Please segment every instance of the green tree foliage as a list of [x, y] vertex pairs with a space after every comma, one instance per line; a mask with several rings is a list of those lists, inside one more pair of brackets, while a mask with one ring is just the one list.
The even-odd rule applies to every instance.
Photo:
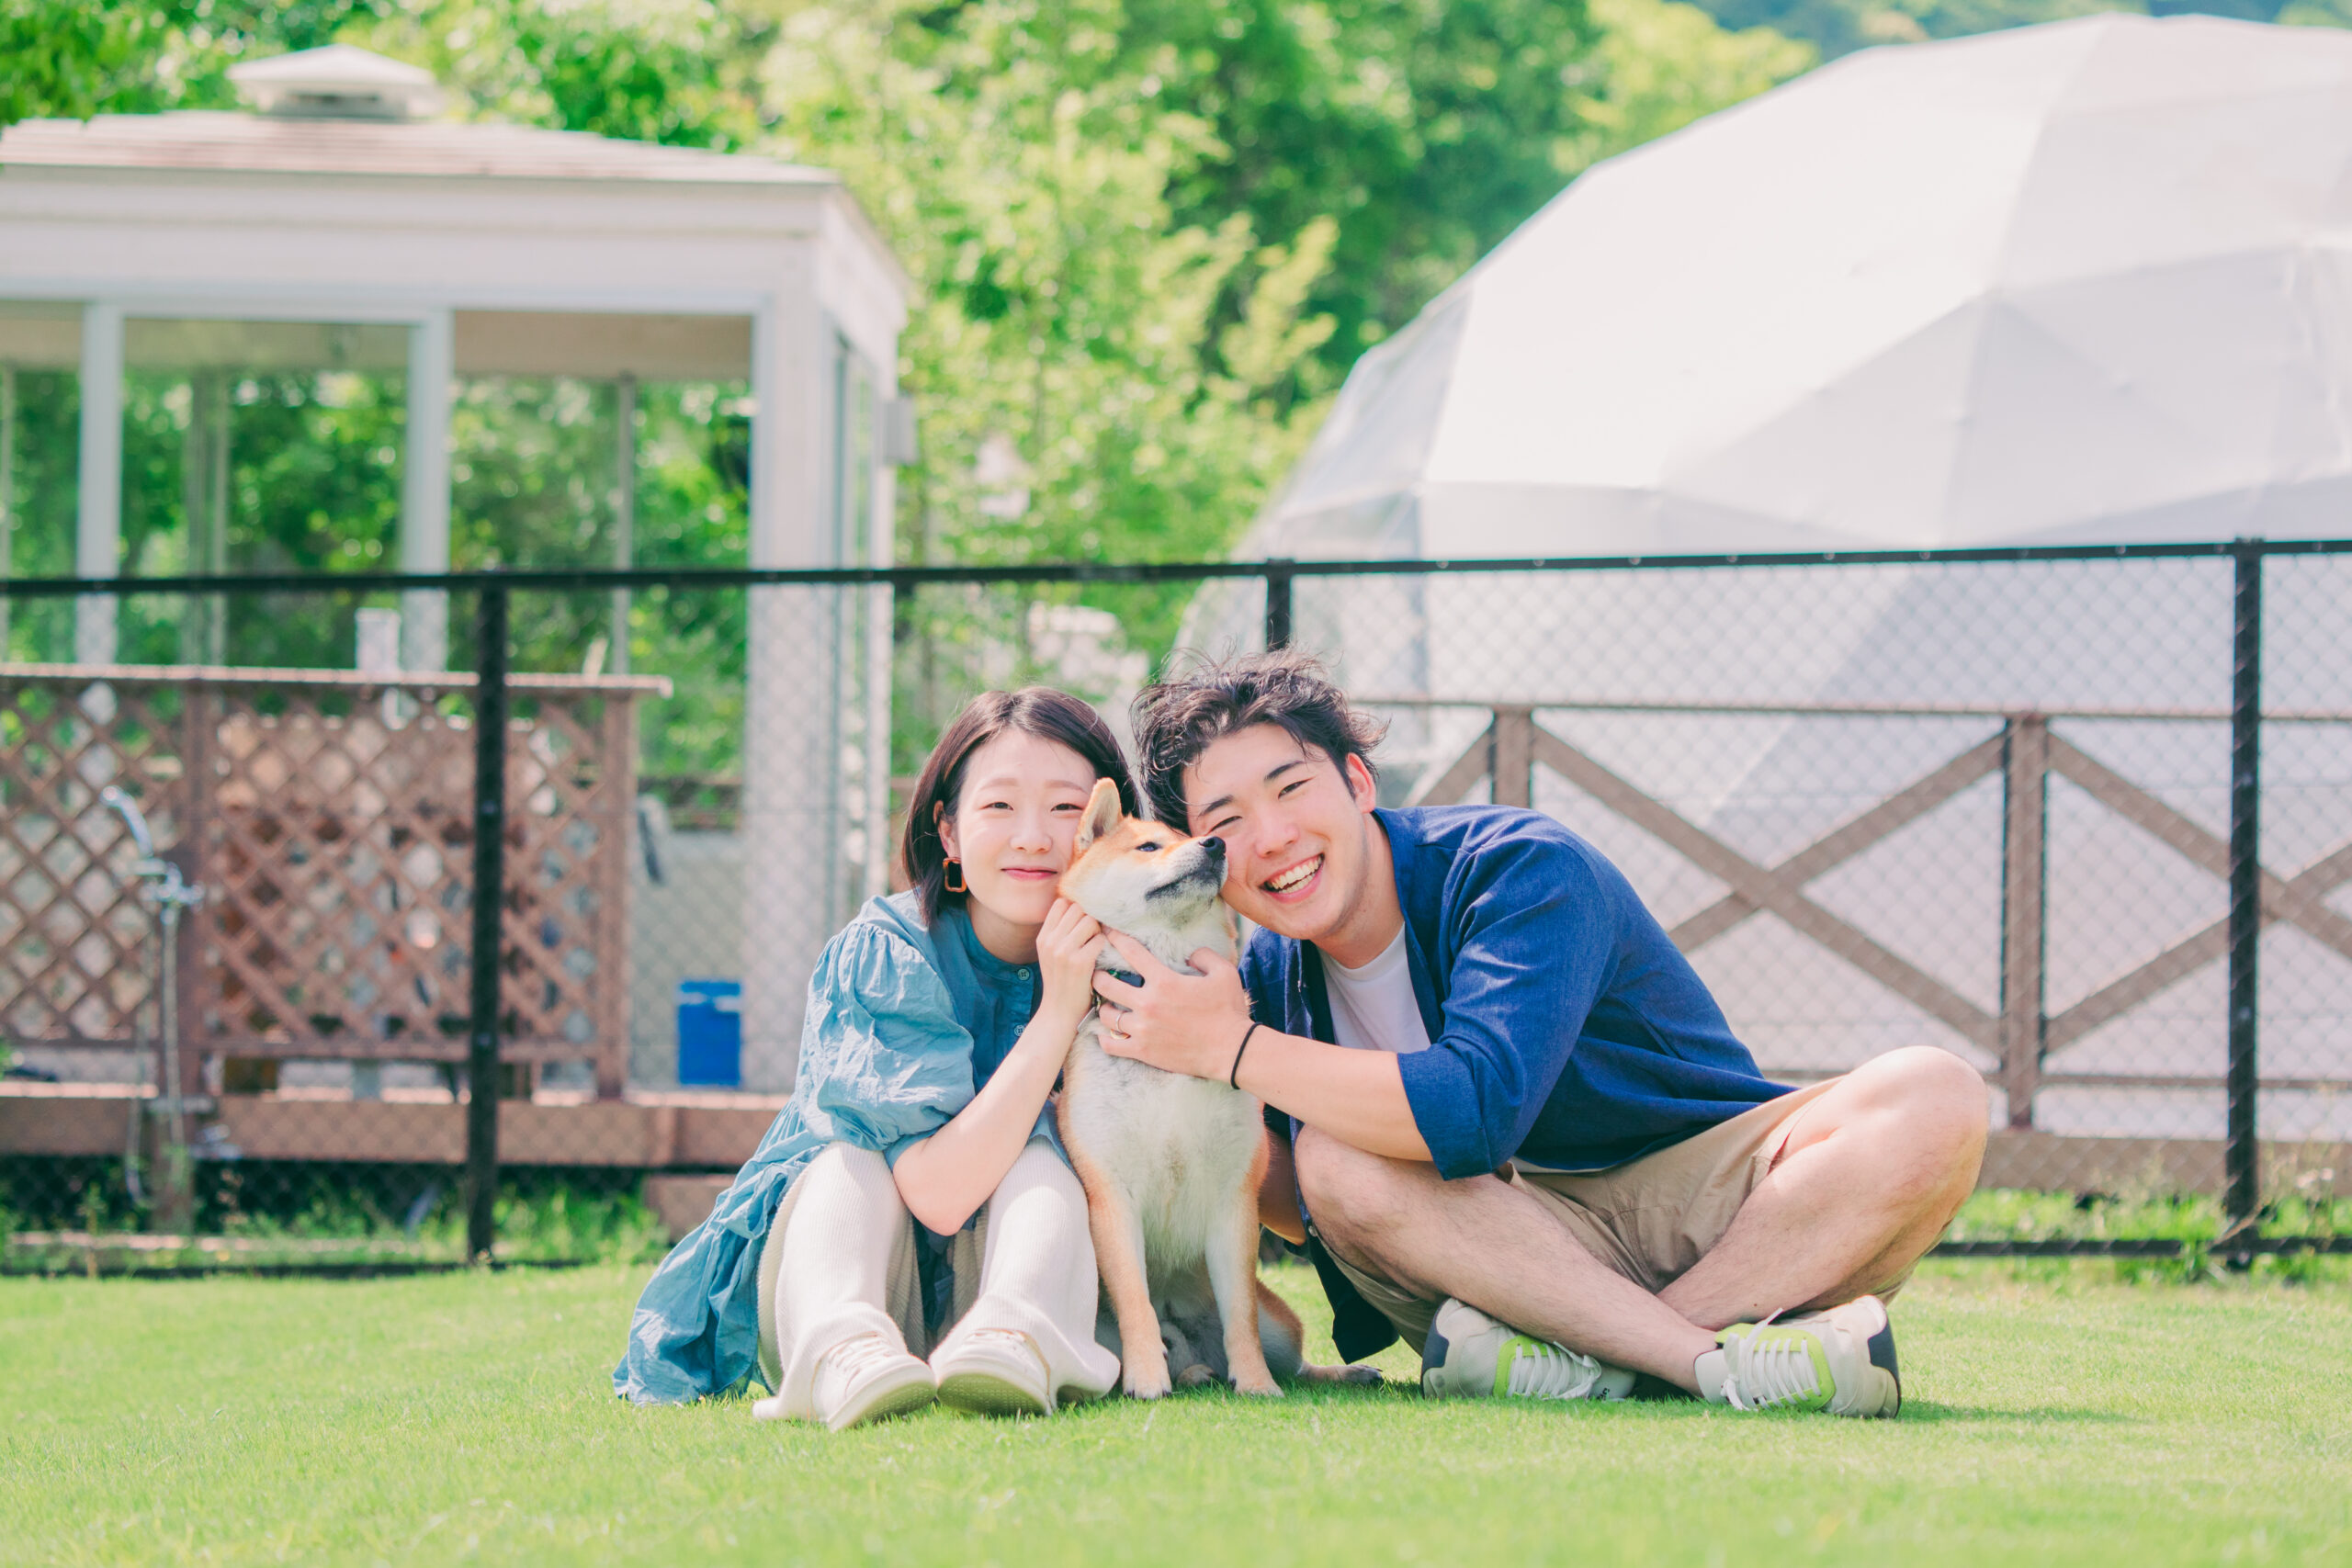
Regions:
[[[265, 374], [238, 378], [228, 390], [232, 432], [229, 479], [231, 561], [236, 570], [335, 574], [386, 570], [395, 558], [403, 411], [402, 385], [347, 372]], [[183, 480], [192, 386], [186, 377], [147, 372], [130, 375], [125, 389], [123, 557], [131, 575], [168, 577], [187, 570]], [[345, 597], [292, 604], [240, 603], [229, 619], [228, 657], [236, 663], [270, 666], [349, 665], [356, 599]], [[125, 658], [171, 663], [182, 654], [177, 631], [182, 600], [129, 600], [120, 626]]]
[[[73, 572], [77, 490], [79, 408], [78, 379], [69, 372], [17, 370], [13, 461], [11, 570], [23, 576], [69, 575]], [[72, 613], [71, 604], [62, 601], [22, 601], [10, 605], [3, 656], [18, 659], [58, 658], [70, 649]]]
[[1203, 118], [1215, 141], [1177, 173], [1170, 195], [1174, 218], [1207, 228], [1245, 214], [1261, 240], [1287, 245], [1317, 220], [1335, 224], [1331, 266], [1308, 290], [1306, 308], [1334, 324], [1317, 359], [1335, 378], [1561, 187], [1577, 167], [1578, 112], [1566, 85], [1585, 68], [1594, 39], [1582, 0], [1131, 0], [1119, 18], [1119, 64], [1160, 101]]
[[471, 116], [537, 124], [629, 140], [733, 151], [755, 147], [772, 118], [760, 101], [757, 78], [761, 59], [775, 36], [775, 5], [724, 5], [704, 0], [428, 0], [401, 6], [374, 0], [343, 34], [345, 40], [425, 66], [465, 94]]
[[[783, 108], [782, 144], [794, 157], [839, 168], [873, 209], [910, 273], [931, 284], [915, 304], [901, 372], [925, 411], [925, 462], [908, 479], [913, 551], [972, 559], [1185, 558], [1217, 548], [1295, 451], [1305, 412], [1271, 402], [1329, 330], [1306, 310], [1306, 294], [1328, 265], [1333, 226], [1311, 223], [1287, 246], [1262, 245], [1247, 214], [1227, 213], [1212, 228], [1178, 220], [1170, 186], [1217, 145], [1204, 118], [1170, 107], [1120, 69], [1116, 7], [1034, 0], [981, 0], [942, 27], [910, 11], [810, 7], [795, 17], [771, 63], [770, 95]], [[1230, 290], [1240, 297], [1229, 321], [1218, 310]]]
[[102, 109], [134, 106], [140, 95], [136, 80], [193, 7], [184, 5], [106, 5], [79, 0], [0, 0], [0, 127], [26, 118], [51, 117], [85, 118]]
[[1697, 6], [1676, 0], [1592, 0], [1591, 12], [1600, 29], [1597, 48], [1574, 100], [1580, 126], [1574, 146], [1576, 163], [1581, 167], [1663, 136], [1727, 105], [1737, 103], [1804, 72], [1818, 60], [1815, 47], [1762, 27], [1727, 33]]

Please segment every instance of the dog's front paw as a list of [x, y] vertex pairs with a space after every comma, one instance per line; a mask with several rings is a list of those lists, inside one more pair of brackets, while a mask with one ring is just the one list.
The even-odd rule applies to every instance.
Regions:
[[1154, 1358], [1148, 1361], [1138, 1359], [1131, 1360], [1123, 1369], [1123, 1389], [1129, 1397], [1148, 1400], [1163, 1397], [1171, 1392], [1171, 1383], [1164, 1358]]
[[1284, 1392], [1270, 1376], [1261, 1373], [1254, 1377], [1236, 1380], [1235, 1386], [1237, 1392], [1242, 1394], [1256, 1397], [1283, 1397]]

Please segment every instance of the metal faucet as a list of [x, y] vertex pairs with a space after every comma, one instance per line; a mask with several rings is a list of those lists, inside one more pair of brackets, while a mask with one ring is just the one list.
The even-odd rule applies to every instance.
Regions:
[[178, 865], [158, 856], [150, 829], [136, 802], [119, 787], [109, 784], [100, 792], [99, 803], [121, 815], [141, 857], [132, 866], [132, 874], [148, 883], [144, 894], [158, 910], [161, 940], [159, 1004], [163, 1054], [164, 1100], [162, 1113], [165, 1122], [165, 1191], [184, 1201], [192, 1195], [190, 1160], [181, 1083], [176, 986], [176, 933], [182, 913], [203, 903], [206, 889], [185, 880]]

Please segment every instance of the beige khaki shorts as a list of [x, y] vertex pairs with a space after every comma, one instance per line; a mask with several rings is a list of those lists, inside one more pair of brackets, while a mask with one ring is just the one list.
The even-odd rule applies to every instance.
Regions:
[[[1832, 1079], [1775, 1098], [1666, 1149], [1601, 1172], [1568, 1174], [1514, 1169], [1510, 1180], [1538, 1200], [1554, 1220], [1590, 1253], [1620, 1274], [1655, 1295], [1684, 1273], [1718, 1243], [1747, 1198], [1779, 1160], [1796, 1115], [1838, 1081]], [[1363, 1271], [1334, 1254], [1334, 1260], [1367, 1302], [1385, 1314], [1410, 1348], [1419, 1350], [1442, 1298], [1423, 1298], [1384, 1278]], [[1870, 1293], [1891, 1298], [1911, 1274], [1907, 1265], [1894, 1277], [1870, 1286]]]

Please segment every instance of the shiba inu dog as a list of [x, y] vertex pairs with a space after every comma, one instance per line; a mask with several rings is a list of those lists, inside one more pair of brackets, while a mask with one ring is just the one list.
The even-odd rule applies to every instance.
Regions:
[[[1223, 1084], [1170, 1073], [1102, 1051], [1091, 1012], [1077, 1035], [1065, 1069], [1057, 1125], [1086, 1194], [1098, 1266], [1115, 1326], [1125, 1390], [1132, 1397], [1157, 1398], [1175, 1386], [1227, 1378], [1241, 1393], [1273, 1396], [1282, 1393], [1273, 1376], [1370, 1382], [1379, 1375], [1368, 1368], [1325, 1369], [1304, 1364], [1300, 1320], [1255, 1274], [1260, 1228], [1257, 1197], [1267, 1157], [1261, 1102]], [[1218, 897], [1226, 875], [1225, 846], [1216, 839], [1190, 840], [1161, 824], [1124, 817], [1115, 786], [1105, 779], [1093, 791], [1058, 889], [1101, 924], [1135, 939], [1172, 969], [1193, 974], [1188, 957], [1203, 948], [1233, 954], [1233, 919]], [[1097, 967], [1118, 972], [1117, 955], [1106, 947]]]

